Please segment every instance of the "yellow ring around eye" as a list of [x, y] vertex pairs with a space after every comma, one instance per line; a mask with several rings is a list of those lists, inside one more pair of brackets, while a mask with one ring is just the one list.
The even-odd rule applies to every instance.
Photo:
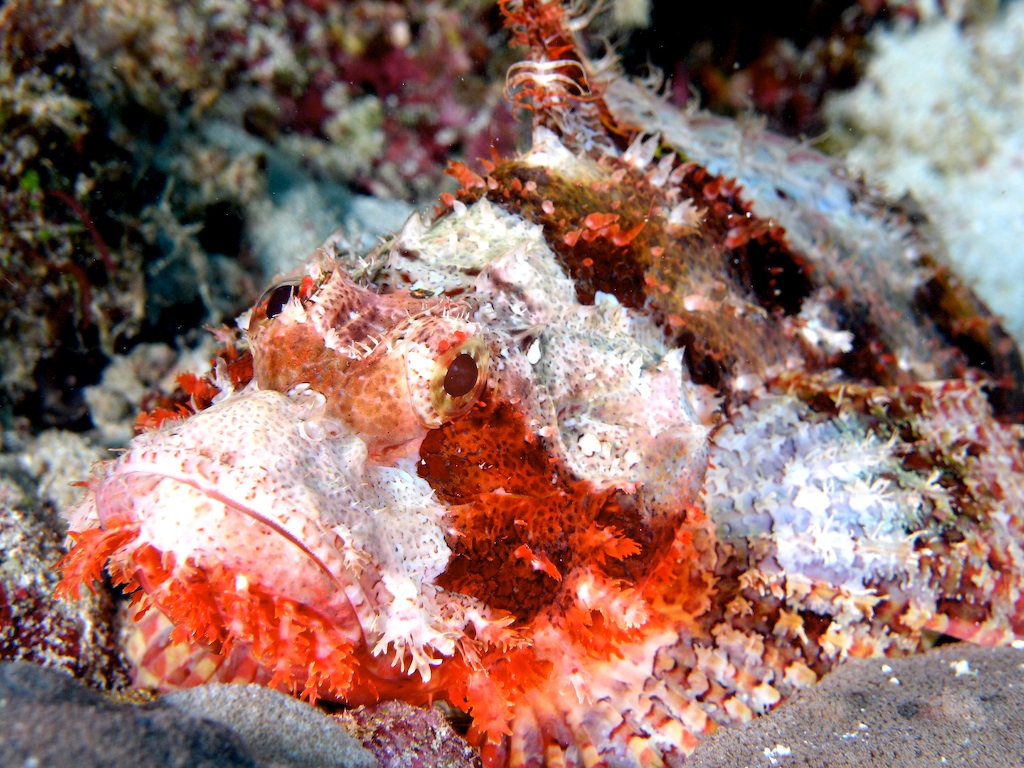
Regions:
[[430, 388], [431, 404], [437, 416], [442, 422], [451, 420], [465, 413], [475, 402], [486, 383], [489, 366], [489, 354], [487, 346], [481, 338], [474, 336], [446, 351], [436, 360], [435, 369]]

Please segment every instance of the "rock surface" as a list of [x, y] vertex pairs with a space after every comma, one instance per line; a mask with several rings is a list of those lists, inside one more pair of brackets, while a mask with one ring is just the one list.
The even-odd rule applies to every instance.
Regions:
[[170, 768], [179, 766], [201, 768], [256, 768], [263, 765], [253, 758], [240, 739], [222, 725], [185, 716], [170, 708], [158, 706], [135, 707], [129, 704], [116, 704], [62, 673], [21, 662], [0, 664], [0, 765], [34, 765], [52, 768], [101, 768], [130, 765], [136, 768]]
[[[63, 554], [64, 525], [55, 512], [25, 489], [33, 483], [32, 477], [20, 468], [18, 459], [28, 452], [18, 455], [0, 455], [0, 661], [24, 661], [37, 663], [75, 675], [99, 690], [123, 688], [128, 684], [128, 677], [121, 661], [116, 641], [116, 610], [112, 594], [104, 587], [76, 602], [58, 601], [52, 595], [59, 578], [54, 566]], [[55, 480], [51, 484], [59, 491], [62, 483]]]
[[160, 702], [193, 717], [211, 720], [230, 728], [243, 739], [252, 752], [271, 765], [286, 768], [371, 768], [378, 764], [373, 755], [334, 720], [308, 704], [273, 690], [256, 685], [212, 684], [173, 692], [161, 697]]
[[797, 694], [771, 714], [740, 727], [720, 729], [701, 744], [687, 762], [687, 768], [799, 768], [867, 768], [871, 766], [927, 767], [946, 765], [996, 768], [1024, 764], [1024, 651], [1011, 648], [988, 649], [966, 644], [953, 644], [905, 659], [853, 659], [826, 676], [822, 682]]
[[372, 768], [375, 759], [342, 729], [311, 707], [270, 691], [253, 692], [249, 687], [220, 686], [218, 690], [195, 691], [178, 696], [174, 705], [164, 701], [143, 705], [113, 702], [62, 673], [21, 662], [0, 664], [0, 766], [46, 766], [50, 768], [102, 768], [131, 765], [135, 768], [297, 768]]

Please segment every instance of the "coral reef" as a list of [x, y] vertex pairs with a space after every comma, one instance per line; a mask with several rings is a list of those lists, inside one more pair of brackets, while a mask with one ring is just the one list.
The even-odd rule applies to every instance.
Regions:
[[[999, 11], [999, 0], [967, 0], [949, 3], [932, 0], [863, 0], [856, 2], [797, 2], [775, 7], [745, 0], [725, 6], [706, 4], [688, 8], [686, 25], [677, 24], [678, 7], [670, 2], [653, 3], [623, 2], [614, 4], [614, 13], [596, 27], [617, 42], [628, 72], [644, 76], [652, 65], [671, 81], [670, 99], [679, 106], [696, 102], [715, 113], [733, 115], [756, 114], [773, 130], [790, 136], [821, 134], [828, 126], [822, 110], [824, 99], [859, 82], [872, 55], [869, 37], [874, 30], [905, 29], [941, 16], [956, 24], [970, 24], [992, 18]], [[621, 15], [624, 21], [610, 23]]]
[[454, 732], [451, 726], [438, 709], [414, 707], [402, 701], [390, 701], [371, 707], [361, 707], [340, 713], [335, 717], [345, 724], [351, 731], [376, 757], [381, 767], [433, 768], [472, 768], [480, 766], [479, 754]]
[[33, 40], [20, 36], [11, 21], [17, 4], [5, 6], [0, 24], [0, 120], [0, 264], [3, 274], [3, 290], [0, 294], [0, 402], [9, 416], [12, 409], [28, 413], [36, 423], [76, 427], [89, 418], [77, 392], [84, 374], [140, 328], [143, 306], [140, 252], [124, 225], [106, 212], [104, 200], [119, 196], [115, 190], [128, 184], [131, 172], [127, 155], [105, 137], [102, 118], [82, 96], [83, 85], [58, 38]]
[[671, 99], [678, 105], [697, 102], [716, 113], [736, 115], [752, 111], [763, 116], [773, 130], [791, 135], [813, 134], [825, 127], [820, 111], [823, 97], [831, 91], [849, 87], [857, 81], [867, 58], [865, 36], [871, 29], [894, 18], [915, 18], [918, 12], [913, 2], [788, 3], [784, 8], [746, 1], [724, 7], [708, 4], [691, 8], [682, 29], [675, 21], [678, 9], [668, 2], [652, 4], [650, 23], [630, 36], [621, 45], [627, 69], [640, 74], [652, 64], [671, 80]]
[[[116, 638], [117, 628], [113, 595], [105, 589], [98, 589], [86, 599], [74, 604], [56, 601], [52, 593], [59, 579], [55, 566], [64, 553], [64, 525], [55, 512], [43, 505], [32, 490], [31, 463], [27, 471], [4, 456], [0, 471], [0, 661], [28, 661], [68, 672], [101, 690], [124, 689], [129, 681]], [[52, 443], [61, 443], [62, 437], [55, 435], [48, 440], [50, 448], [34, 446], [21, 455], [43, 464], [40, 453], [47, 452], [60, 463], [67, 454], [54, 456]], [[63, 468], [79, 475], [97, 457], [92, 456], [88, 462], [72, 462]], [[63, 496], [65, 489], [58, 487], [55, 491]]]
[[966, 26], [940, 16], [912, 31], [878, 33], [871, 38], [875, 51], [863, 83], [851, 93], [833, 96], [826, 109], [833, 126], [833, 145], [852, 165], [883, 184], [891, 199], [911, 193], [934, 222], [957, 267], [974, 279], [979, 293], [1004, 320], [1019, 343], [1024, 343], [1024, 315], [1018, 276], [1024, 265], [1019, 252], [1024, 230], [1020, 201], [1024, 195], [1024, 155], [1021, 151], [1024, 110], [1024, 3], [1013, 2], [996, 18]]

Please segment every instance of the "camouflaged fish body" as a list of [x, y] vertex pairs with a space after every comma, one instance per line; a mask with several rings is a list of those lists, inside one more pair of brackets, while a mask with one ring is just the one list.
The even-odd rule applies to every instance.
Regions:
[[352, 253], [335, 237], [297, 275], [267, 291], [246, 322], [252, 381], [218, 375], [216, 403], [137, 437], [123, 457], [102, 467], [70, 525], [77, 543], [63, 566], [67, 592], [106, 570], [139, 600], [142, 626], [169, 619], [174, 633], [147, 639], [139, 669], [159, 686], [242, 678], [346, 702], [444, 699], [473, 717], [469, 735], [491, 765], [678, 765], [710, 729], [759, 715], [848, 656], [893, 655], [918, 651], [930, 632], [997, 645], [1023, 636], [1021, 370], [1020, 354], [976, 299], [949, 273], [919, 217], [887, 207], [831, 160], [792, 142], [704, 115], [675, 113], [649, 92], [596, 68], [583, 56], [560, 5], [525, 1], [502, 6], [531, 58], [510, 72], [510, 97], [533, 110], [533, 147], [477, 172], [458, 164], [451, 171], [463, 186], [431, 220], [418, 217], [368, 255]]

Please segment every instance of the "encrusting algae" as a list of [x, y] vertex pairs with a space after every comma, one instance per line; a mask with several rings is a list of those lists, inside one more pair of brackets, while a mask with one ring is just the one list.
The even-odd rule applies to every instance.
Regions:
[[72, 597], [106, 572], [132, 596], [141, 634], [134, 652], [141, 680], [162, 688], [243, 679], [342, 703], [447, 701], [473, 718], [468, 735], [489, 765], [679, 765], [710, 730], [760, 715], [849, 656], [898, 655], [921, 650], [930, 631], [995, 646], [1024, 637], [1024, 457], [1021, 448], [1024, 383], [1020, 354], [992, 316], [945, 267], [925, 224], [881, 202], [831, 160], [799, 144], [696, 112], [682, 114], [583, 53], [560, 3], [504, 0], [501, 10], [528, 58], [510, 71], [508, 93], [533, 119], [533, 147], [522, 155], [488, 160], [480, 173], [457, 163], [450, 171], [462, 186], [427, 220], [414, 215], [399, 233], [365, 255], [334, 236], [296, 274], [271, 287], [242, 323], [243, 339], [228, 336], [212, 375], [184, 379], [191, 406], [154, 411], [124, 455], [99, 467], [84, 502], [67, 516], [75, 545], [63, 563], [62, 593]]

